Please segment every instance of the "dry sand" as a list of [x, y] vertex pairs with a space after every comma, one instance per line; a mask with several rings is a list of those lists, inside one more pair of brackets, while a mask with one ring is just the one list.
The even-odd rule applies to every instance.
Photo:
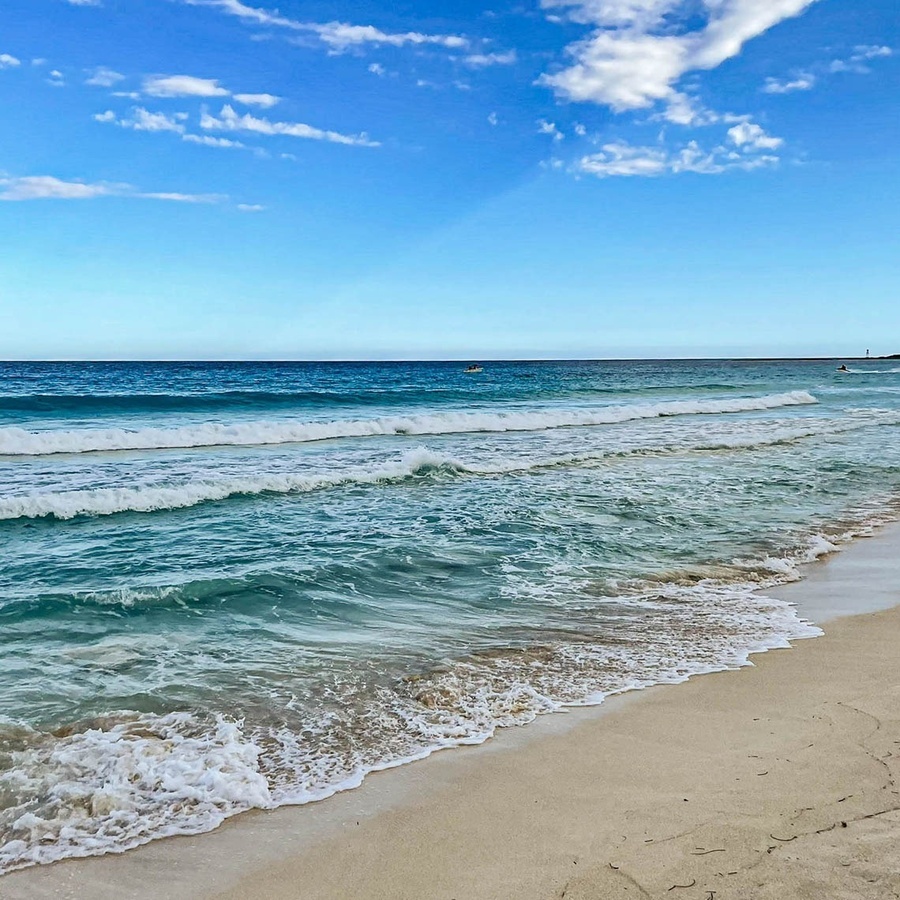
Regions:
[[[125, 856], [70, 862], [13, 874], [0, 881], [0, 898], [218, 898], [264, 900], [331, 898], [384, 898], [418, 900], [665, 898], [669, 900], [862, 900], [900, 897], [900, 608], [828, 622], [825, 637], [755, 657], [755, 667], [696, 678], [685, 684], [655, 688], [592, 711], [549, 717], [531, 728], [510, 730], [483, 747], [438, 754], [425, 762], [371, 777], [361, 789], [309, 807], [244, 815], [210, 835], [157, 842]], [[831, 613], [900, 603], [900, 531], [896, 528], [821, 565], [805, 583], [783, 589], [781, 595]]]

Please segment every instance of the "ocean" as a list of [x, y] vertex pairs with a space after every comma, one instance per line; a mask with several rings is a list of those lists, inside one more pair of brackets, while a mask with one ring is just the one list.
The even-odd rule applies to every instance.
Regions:
[[162, 836], [206, 832], [240, 811], [316, 801], [359, 784], [369, 772], [425, 757], [434, 750], [485, 741], [496, 729], [642, 687], [746, 664], [749, 654], [820, 633], [792, 606], [767, 596], [767, 589], [799, 577], [799, 567], [897, 515], [900, 483], [900, 368], [873, 359], [839, 373], [835, 361], [490, 362], [481, 374], [464, 374], [464, 363], [3, 363], [0, 378], [0, 872], [64, 858], [123, 851]]

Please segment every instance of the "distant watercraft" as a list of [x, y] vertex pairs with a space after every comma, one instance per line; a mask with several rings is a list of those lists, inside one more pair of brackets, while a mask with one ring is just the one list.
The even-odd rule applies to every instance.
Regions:
[[468, 366], [464, 369], [464, 373], [469, 374], [478, 374], [483, 372], [483, 367], [477, 364], [473, 364]]
[[839, 372], [848, 373], [849, 371], [846, 365], [842, 365], [836, 369]]

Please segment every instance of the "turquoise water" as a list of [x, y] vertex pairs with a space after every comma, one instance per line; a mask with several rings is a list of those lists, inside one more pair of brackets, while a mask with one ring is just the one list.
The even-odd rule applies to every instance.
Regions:
[[882, 362], [857, 363], [840, 375], [834, 362], [673, 362], [491, 363], [481, 375], [465, 375], [460, 364], [0, 364], [0, 864], [5, 868], [124, 849], [163, 835], [205, 831], [240, 810], [319, 799], [359, 783], [367, 772], [453, 745], [483, 741], [497, 728], [624, 690], [744, 663], [748, 653], [818, 633], [792, 607], [765, 596], [765, 588], [797, 577], [797, 567], [892, 515], [900, 482], [900, 370]]

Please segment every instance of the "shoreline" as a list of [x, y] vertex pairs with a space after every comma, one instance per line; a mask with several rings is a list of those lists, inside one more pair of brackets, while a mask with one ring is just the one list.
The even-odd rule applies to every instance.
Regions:
[[[748, 823], [695, 821], [695, 810], [731, 804], [760, 805], [756, 815], [784, 827], [785, 801], [800, 788], [775, 751], [790, 752], [820, 800], [825, 781], [838, 793], [851, 767], [866, 790], [853, 792], [856, 804], [846, 799], [838, 812], [868, 826], [853, 827], [867, 840], [893, 816], [900, 827], [900, 811], [883, 816], [884, 785], [873, 784], [892, 764], [881, 759], [871, 773], [859, 758], [861, 723], [891, 710], [890, 695], [900, 700], [900, 678], [892, 679], [892, 646], [900, 626], [900, 591], [890, 589], [900, 573], [900, 524], [857, 539], [841, 552], [804, 568], [804, 579], [765, 593], [797, 604], [800, 614], [827, 624], [825, 638], [801, 641], [790, 651], [755, 653], [753, 667], [710, 674], [678, 685], [662, 685], [610, 698], [600, 706], [569, 710], [565, 716], [543, 716], [528, 728], [503, 729], [485, 744], [434, 755], [416, 765], [371, 774], [361, 787], [311, 805], [243, 813], [209, 834], [156, 841], [125, 854], [66, 861], [11, 873], [0, 879], [0, 897], [157, 897], [164, 884], [166, 897], [288, 898], [303, 884], [302, 897], [558, 897], [564, 874], [569, 885], [565, 896], [641, 896], [636, 885], [617, 873], [639, 871], [644, 896], [668, 896], [671, 885], [697, 882], [673, 892], [679, 896], [707, 898], [709, 890], [736, 889], [750, 859], [757, 874], [772, 868], [811, 838], [777, 830], [764, 849]], [[829, 736], [809, 713], [813, 704], [849, 707], [860, 689], [880, 685], [867, 710], [846, 713], [838, 734]], [[780, 770], [778, 776], [744, 771], [737, 757], [761, 740]], [[703, 875], [707, 851], [713, 868], [737, 872], [705, 882], [695, 875], [679, 882], [678, 865], [690, 862]], [[701, 851], [676, 852], [684, 835], [710, 832]], [[900, 759], [900, 721], [892, 731], [876, 728]], [[605, 853], [623, 861], [619, 869], [603, 868], [597, 860]], [[723, 838], [742, 834], [737, 862]], [[814, 750], [828, 738], [836, 765]], [[756, 722], [778, 724], [768, 741]], [[801, 754], [797, 742], [804, 736], [816, 739]], [[663, 832], [668, 851], [653, 856]], [[803, 811], [825, 815], [828, 802]], [[766, 699], [778, 697], [778, 707], [766, 710]], [[894, 896], [851, 892], [846, 897]], [[889, 795], [900, 809], [900, 797], [892, 787]], [[847, 603], [848, 588], [855, 588], [856, 601]]]

